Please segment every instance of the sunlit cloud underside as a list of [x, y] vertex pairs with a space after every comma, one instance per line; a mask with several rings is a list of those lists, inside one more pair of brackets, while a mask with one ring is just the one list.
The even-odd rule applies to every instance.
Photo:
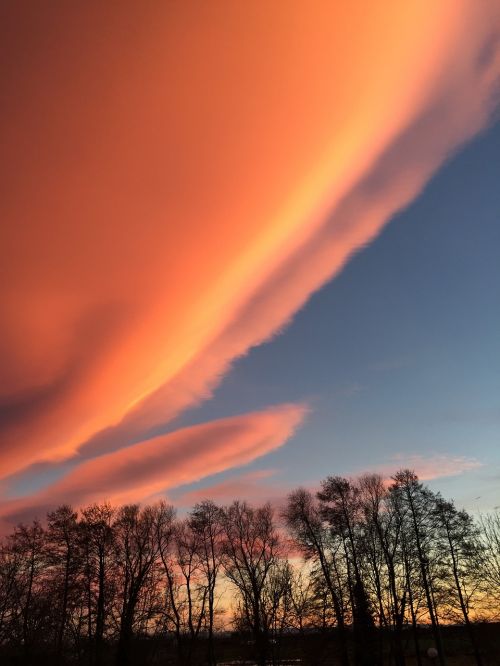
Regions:
[[[152, 428], [164, 426], [183, 411], [207, 399], [238, 357], [280, 332], [316, 289], [335, 276], [354, 253], [372, 241], [395, 213], [412, 201], [449, 154], [483, 128], [491, 118], [500, 69], [498, 4], [494, 2], [413, 0], [402, 3], [388, 2], [314, 3], [223, 3], [212, 5], [122, 3], [120, 8], [68, 5], [53, 12], [40, 8], [29, 22], [14, 8], [4, 23], [8, 58], [2, 124], [4, 194], [0, 201], [2, 224], [0, 248], [2, 338], [0, 342], [1, 477], [5, 479], [39, 462], [80, 461], [67, 476], [25, 501], [28, 507], [78, 488], [73, 501], [88, 500], [95, 470], [111, 483], [110, 498], [137, 498], [178, 483], [165, 468], [164, 479], [132, 467], [124, 476], [113, 476], [113, 465], [151, 451], [186, 435], [180, 432], [145, 441]], [[233, 439], [230, 456], [219, 456], [224, 441], [194, 437], [187, 448], [182, 483], [244, 464], [285, 442], [306, 415], [301, 403], [237, 417], [254, 436]], [[219, 423], [200, 424], [201, 432], [214, 433]], [[274, 432], [268, 415], [278, 413]], [[262, 446], [262, 422], [268, 438]]]

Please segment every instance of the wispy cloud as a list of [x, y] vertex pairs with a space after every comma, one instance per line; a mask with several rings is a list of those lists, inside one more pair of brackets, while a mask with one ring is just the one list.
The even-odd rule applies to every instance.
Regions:
[[403, 467], [413, 469], [418, 475], [421, 480], [426, 481], [439, 478], [457, 476], [469, 471], [479, 468], [483, 465], [480, 461], [473, 457], [459, 456], [448, 454], [434, 454], [429, 456], [425, 456], [416, 454], [412, 455], [406, 455], [403, 454], [393, 457], [393, 469], [396, 464], [398, 469]]
[[192, 426], [110, 453], [82, 463], [58, 481], [31, 496], [3, 503], [0, 515], [15, 518], [36, 513], [62, 502], [72, 503], [77, 506], [90, 502], [106, 500], [114, 503], [135, 502], [159, 492], [195, 481], [231, 468], [242, 466], [282, 446], [301, 423], [307, 414], [307, 406], [291, 404], [277, 406], [269, 409]]
[[[294, 486], [283, 478], [275, 469], [264, 469], [235, 475], [218, 482], [205, 484], [201, 487], [186, 491], [175, 492], [172, 496], [172, 502], [183, 507], [189, 507], [204, 499], [212, 499], [223, 504], [229, 503], [235, 499], [242, 499], [256, 503], [269, 502], [280, 508], [284, 503], [287, 496]], [[442, 454], [421, 455], [415, 454], [398, 454], [382, 464], [370, 466], [370, 469], [359, 468], [352, 470], [350, 476], [355, 478], [366, 473], [379, 473], [390, 483], [392, 477], [399, 469], [406, 468], [414, 470], [423, 482], [440, 478], [457, 476], [484, 466], [475, 458]], [[320, 487], [320, 480], [305, 484], [313, 493]], [[342, 475], [333, 464], [329, 470], [325, 470], [325, 475]]]
[[429, 481], [434, 479], [457, 476], [478, 468], [482, 467], [484, 464], [474, 457], [460, 456], [449, 454], [438, 453], [425, 455], [426, 454], [409, 454], [401, 453], [393, 456], [387, 461], [379, 465], [371, 466], [369, 470], [360, 468], [352, 472], [354, 476], [369, 472], [375, 472], [382, 475], [389, 480], [399, 469], [410, 469], [414, 471], [422, 481]]

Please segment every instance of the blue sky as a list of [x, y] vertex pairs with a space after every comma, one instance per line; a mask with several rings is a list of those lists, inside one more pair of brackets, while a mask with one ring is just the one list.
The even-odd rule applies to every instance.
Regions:
[[[488, 511], [500, 505], [500, 261], [500, 187], [500, 124], [496, 124], [457, 153], [439, 170], [418, 198], [407, 208], [395, 216], [375, 240], [355, 254], [340, 273], [311, 297], [283, 332], [236, 360], [210, 398], [175, 419], [148, 431], [147, 437], [287, 403], [308, 403], [311, 412], [297, 432], [282, 446], [244, 466], [237, 466], [195, 482], [164, 490], [169, 497], [181, 506], [213, 493], [223, 501], [239, 490], [251, 500], [278, 499], [295, 485], [315, 486], [328, 474], [352, 475], [374, 470], [388, 475], [402, 466], [414, 466], [430, 485], [472, 511]], [[79, 466], [78, 459], [30, 468], [11, 482], [10, 493], [14, 498], [48, 487]]]
[[99, 6], [68, 6], [57, 12], [11, 8], [4, 17], [2, 134], [0, 280], [0, 527], [67, 501], [77, 506], [96, 501], [143, 502], [165, 495], [184, 507], [204, 495], [229, 502], [234, 496], [277, 499], [297, 484], [315, 485], [327, 474], [353, 475], [373, 470], [388, 476], [401, 466], [412, 466], [422, 478], [474, 511], [499, 506], [500, 377], [499, 154], [500, 17], [497, 2], [382, 1], [375, 3], [297, 3], [291, 12], [283, 3], [226, 3], [224, 10], [199, 13], [188, 3], [154, 5], [147, 11], [132, 2], [112, 13]]
[[[315, 294], [282, 334], [238, 360], [211, 400], [184, 415], [175, 425], [185, 425], [264, 407], [275, 402], [308, 400], [313, 411], [298, 433], [282, 448], [253, 463], [248, 469], [278, 469], [277, 483], [284, 477], [289, 484], [315, 483], [327, 474], [353, 474], [383, 465], [396, 469], [415, 455], [439, 462], [438, 456], [471, 459], [482, 466], [430, 482], [472, 509], [489, 509], [500, 503], [500, 130], [498, 123], [464, 148], [439, 171], [418, 199], [392, 220], [375, 241], [354, 256], [339, 275]], [[236, 474], [233, 470], [192, 487], [204, 487]]]

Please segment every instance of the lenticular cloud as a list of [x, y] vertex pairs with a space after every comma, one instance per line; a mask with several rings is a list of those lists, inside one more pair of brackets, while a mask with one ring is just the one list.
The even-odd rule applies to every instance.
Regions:
[[[243, 22], [240, 7], [198, 18], [190, 10], [160, 6], [134, 17], [134, 2], [118, 18], [96, 12], [95, 21], [80, 20], [77, 8], [65, 7], [57, 22], [41, 14], [36, 35], [22, 35], [14, 15], [6, 43], [16, 77], [7, 84], [5, 190], [1, 213], [5, 221], [0, 254], [6, 277], [1, 286], [3, 334], [0, 346], [1, 393], [0, 397], [1, 473], [3, 478], [37, 461], [82, 460], [71, 478], [85, 480], [89, 465], [101, 465], [124, 446], [152, 446], [145, 433], [209, 396], [236, 358], [279, 332], [314, 291], [340, 271], [351, 255], [373, 240], [394, 213], [412, 201], [447, 156], [489, 122], [499, 75], [498, 9], [492, 1], [448, 0], [440, 3], [416, 1], [401, 3], [368, 3], [361, 14], [344, 3], [320, 3], [314, 13], [304, 5], [284, 14], [277, 5], [246, 7]], [[25, 38], [34, 39], [34, 50], [20, 60], [17, 50]], [[202, 443], [191, 450], [193, 462], [206, 450]], [[24, 144], [37, 146], [36, 158], [23, 149]]]

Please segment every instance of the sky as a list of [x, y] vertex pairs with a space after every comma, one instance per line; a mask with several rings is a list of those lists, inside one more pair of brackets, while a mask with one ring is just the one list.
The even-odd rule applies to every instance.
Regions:
[[500, 348], [499, 175], [500, 7], [496, 1], [319, 2], [221, 3], [50, 3], [3, 3], [0, 12], [0, 139], [2, 147], [0, 214], [0, 520], [7, 524], [45, 511], [60, 502], [146, 502], [163, 496], [183, 508], [207, 496], [227, 503], [237, 495], [255, 501], [278, 500], [297, 484], [313, 487], [327, 474], [355, 475], [372, 470], [387, 476], [409, 465], [426, 481], [471, 510], [489, 510], [500, 504]]

